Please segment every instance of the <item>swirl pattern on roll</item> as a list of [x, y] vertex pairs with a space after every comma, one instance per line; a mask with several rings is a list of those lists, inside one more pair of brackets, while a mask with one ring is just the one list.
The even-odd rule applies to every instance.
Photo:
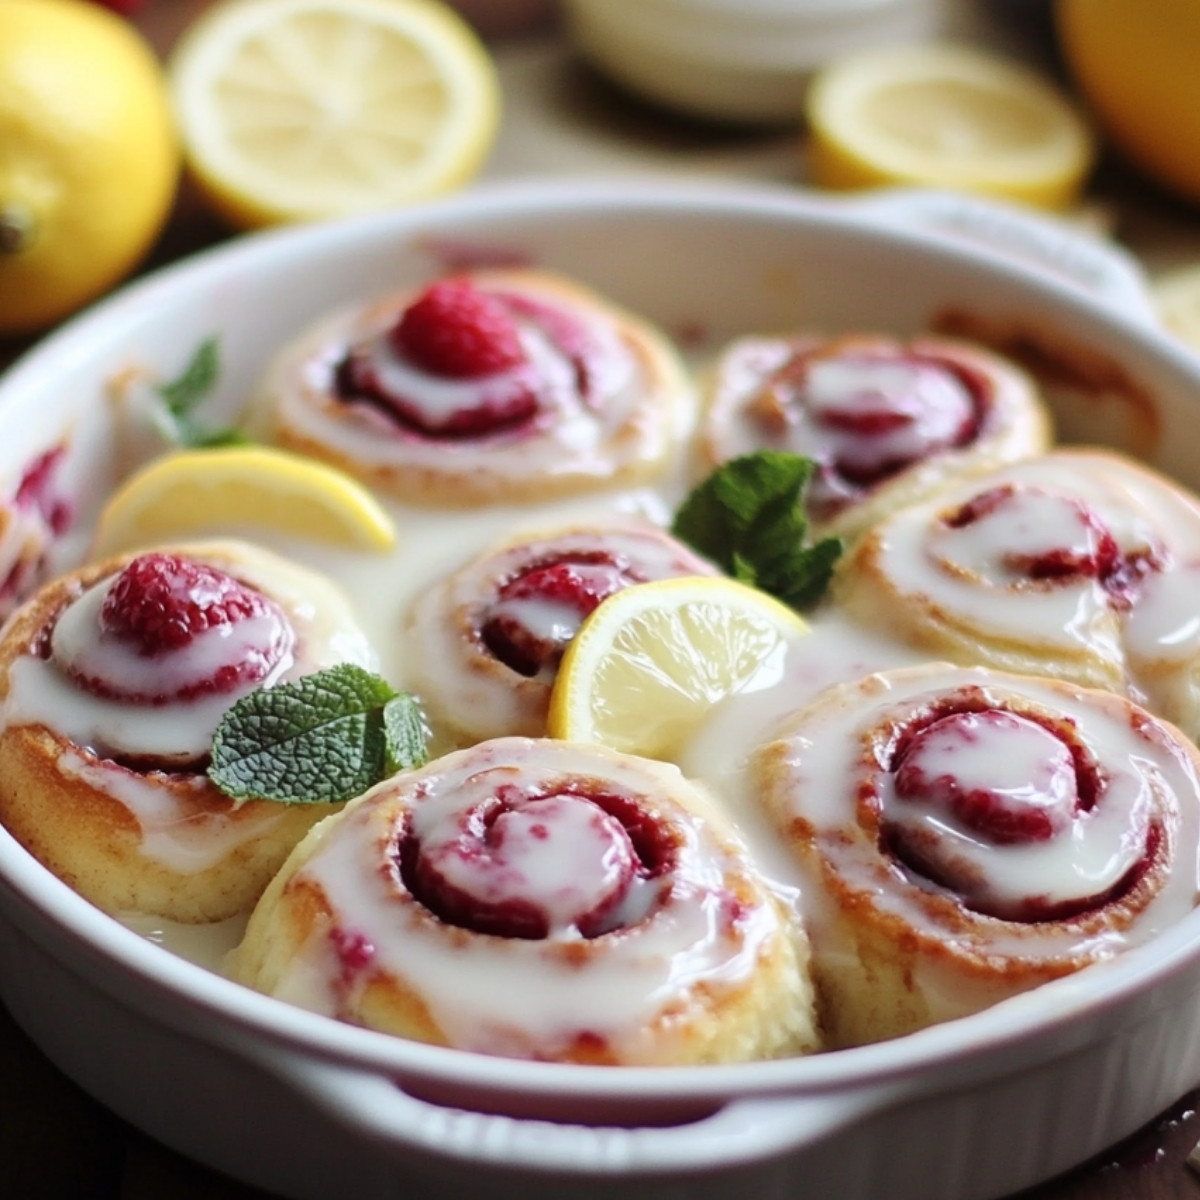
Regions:
[[1193, 601], [1200, 583], [1200, 504], [1167, 479], [1107, 451], [1062, 449], [947, 489], [929, 502], [898, 511], [867, 534], [840, 565], [834, 591], [836, 603], [862, 624], [891, 631], [907, 642], [953, 661], [1037, 673], [1125, 693], [1182, 727], [1192, 738], [1200, 734], [1200, 637]]
[[336, 464], [387, 494], [412, 503], [459, 507], [494, 502], [530, 502], [658, 477], [695, 406], [690, 380], [672, 343], [648, 322], [571, 281], [529, 268], [467, 272], [329, 316], [281, 350], [259, 390], [271, 436], [286, 446]]
[[817, 469], [805, 499], [817, 532], [853, 537], [899, 505], [922, 499], [950, 481], [1048, 450], [1053, 435], [1046, 406], [1031, 379], [1009, 362], [968, 343], [927, 336], [906, 341], [864, 333], [831, 338], [808, 335], [743, 337], [729, 344], [717, 358], [702, 389], [701, 458], [706, 467], [761, 449], [787, 451], [813, 458]]
[[254, 799], [240, 804], [218, 791], [205, 774], [213, 733], [222, 715], [242, 695], [346, 661], [373, 670], [376, 657], [342, 593], [320, 575], [246, 542], [187, 543], [115, 558], [68, 573], [42, 588], [12, 616], [0, 645], [0, 819], [34, 856], [100, 908], [112, 913], [140, 913], [185, 922], [217, 921], [250, 910], [273, 873], [307, 829], [333, 807], [296, 808]]
[[477, 739], [513, 734], [537, 737], [544, 732], [552, 687], [562, 653], [586, 616], [608, 596], [632, 584], [683, 575], [717, 575], [716, 568], [673, 537], [646, 521], [614, 520], [534, 535], [488, 551], [422, 594], [413, 605], [405, 629], [406, 656], [416, 690], [427, 703], [432, 719], [462, 738]]
[[823, 1028], [835, 1047], [875, 1041], [975, 1011], [1138, 945], [1188, 913], [1195, 904], [1200, 836], [1200, 753], [1181, 732], [1118, 695], [1050, 680], [971, 668], [929, 664], [875, 675], [831, 689], [787, 721], [753, 759], [754, 785], [803, 872]]
[[292, 855], [259, 904], [234, 959], [234, 976], [266, 993], [352, 1022], [418, 1040], [509, 1057], [587, 1063], [649, 1065], [762, 1059], [816, 1048], [805, 936], [795, 914], [758, 876], [737, 836], [706, 797], [670, 766], [593, 747], [538, 739], [503, 738], [480, 743], [382, 783], [314, 830]]

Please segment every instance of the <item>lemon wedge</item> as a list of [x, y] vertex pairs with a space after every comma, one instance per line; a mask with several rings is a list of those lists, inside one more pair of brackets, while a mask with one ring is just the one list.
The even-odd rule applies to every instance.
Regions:
[[552, 693], [547, 730], [552, 737], [600, 744], [644, 757], [670, 758], [709, 710], [721, 700], [777, 677], [788, 644], [808, 629], [797, 613], [755, 588], [721, 577], [688, 576], [635, 585], [611, 595], [586, 619], [564, 654]]
[[271, 447], [239, 447], [177, 452], [155, 459], [130, 476], [105, 504], [98, 522], [93, 553], [101, 556], [181, 536], [251, 527], [371, 551], [386, 551], [396, 543], [396, 529], [390, 516], [367, 489], [336, 468]]
[[238, 228], [343, 216], [433, 198], [465, 183], [477, 173], [491, 149], [499, 123], [500, 94], [494, 61], [467, 23], [439, 0], [218, 0], [186, 30], [168, 60], [168, 75], [188, 165], [215, 209]]
[[816, 184], [838, 190], [889, 185], [925, 186], [982, 193], [1057, 211], [1075, 203], [1095, 157], [1095, 136], [1079, 109], [1050, 82], [1031, 68], [981, 50], [941, 43], [870, 49], [831, 62], [815, 75], [806, 97], [805, 113], [810, 129], [810, 174]]

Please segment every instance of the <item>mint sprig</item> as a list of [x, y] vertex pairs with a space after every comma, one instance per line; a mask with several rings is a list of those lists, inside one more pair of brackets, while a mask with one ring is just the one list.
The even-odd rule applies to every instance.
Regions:
[[764, 590], [797, 610], [813, 606], [825, 592], [844, 546], [840, 538], [827, 537], [807, 546], [808, 523], [802, 501], [816, 464], [809, 458], [794, 454], [765, 450], [738, 457], [719, 466], [689, 494], [675, 515], [671, 532], [738, 580]]
[[226, 712], [215, 731], [208, 776], [219, 789], [238, 800], [264, 799], [286, 803], [340, 802], [355, 797], [398, 770], [421, 765], [427, 758], [424, 721], [413, 696], [394, 690], [385, 680], [358, 666], [344, 663], [284, 684], [258, 689], [239, 700]]
[[235, 427], [210, 426], [198, 418], [197, 410], [216, 385], [220, 371], [219, 346], [216, 337], [209, 337], [201, 343], [180, 375], [174, 379], [155, 386], [155, 391], [162, 403], [158, 416], [160, 428], [170, 442], [188, 448], [207, 448], [248, 443], [250, 439]]

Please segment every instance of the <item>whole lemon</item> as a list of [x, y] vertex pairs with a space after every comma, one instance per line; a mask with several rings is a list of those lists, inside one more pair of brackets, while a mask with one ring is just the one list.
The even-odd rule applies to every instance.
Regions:
[[1200, 0], [1057, 0], [1055, 12], [1058, 37], [1066, 67], [1112, 143], [1128, 160], [1161, 185], [1192, 201], [1200, 201], [1200, 32]]
[[127, 21], [90, 0], [0, 0], [0, 334], [33, 333], [68, 315], [100, 295], [134, 268], [156, 237], [172, 204], [179, 176], [179, 150], [162, 70], [152, 48]]

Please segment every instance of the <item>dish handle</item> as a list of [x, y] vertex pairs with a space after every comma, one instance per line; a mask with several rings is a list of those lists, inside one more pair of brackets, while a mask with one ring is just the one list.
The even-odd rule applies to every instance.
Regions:
[[897, 228], [923, 231], [1035, 267], [1115, 309], [1119, 314], [1160, 330], [1161, 323], [1142, 267], [1134, 256], [1115, 243], [1073, 227], [1066, 219], [1056, 218], [1012, 205], [959, 193], [895, 187], [852, 198], [847, 203], [870, 221], [882, 221]]
[[584, 1175], [673, 1171], [688, 1172], [768, 1161], [804, 1149], [898, 1101], [903, 1090], [895, 1085], [872, 1085], [839, 1093], [755, 1095], [724, 1100], [712, 1113], [682, 1124], [643, 1126], [583, 1125], [471, 1111], [439, 1104], [413, 1095], [385, 1075], [351, 1065], [319, 1059], [282, 1047], [257, 1045], [258, 1061], [315, 1107], [347, 1129], [387, 1147], [400, 1158], [415, 1152], [453, 1158], [459, 1165]]

